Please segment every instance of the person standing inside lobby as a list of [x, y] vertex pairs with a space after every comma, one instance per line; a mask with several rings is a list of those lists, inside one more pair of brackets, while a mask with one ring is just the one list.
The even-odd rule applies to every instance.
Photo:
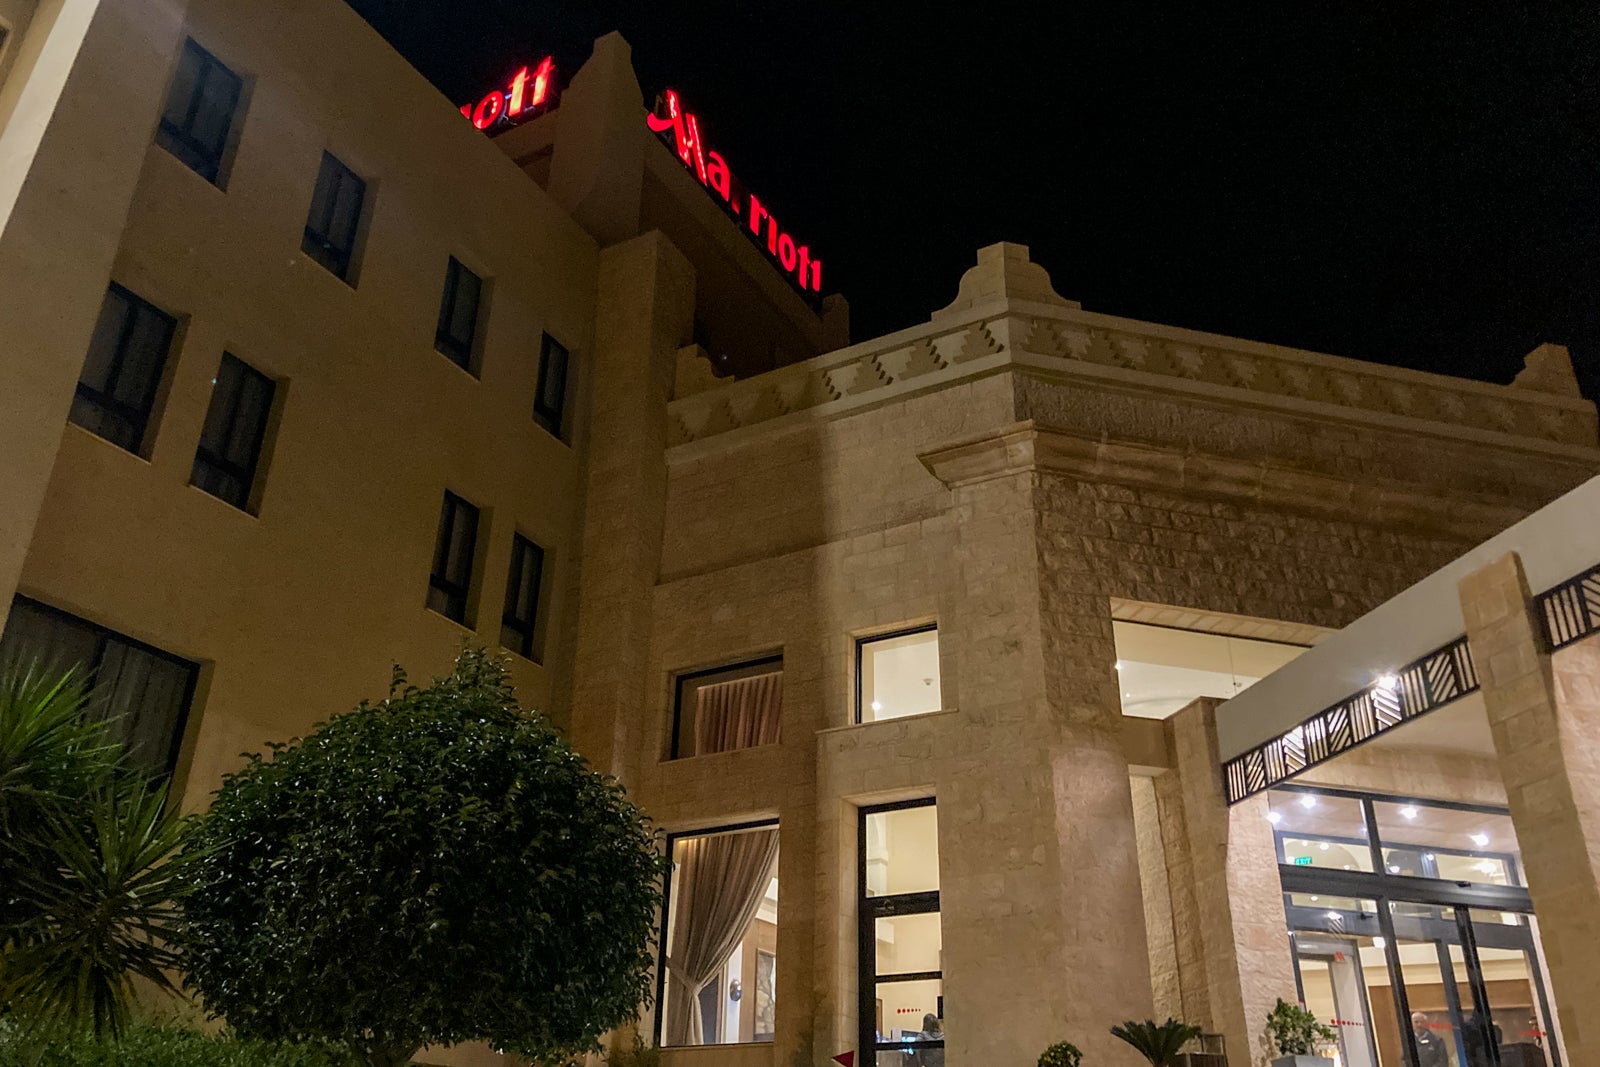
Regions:
[[1433, 1030], [1426, 1015], [1420, 1011], [1411, 1013], [1411, 1021], [1418, 1054], [1417, 1067], [1450, 1067], [1448, 1051], [1444, 1039]]

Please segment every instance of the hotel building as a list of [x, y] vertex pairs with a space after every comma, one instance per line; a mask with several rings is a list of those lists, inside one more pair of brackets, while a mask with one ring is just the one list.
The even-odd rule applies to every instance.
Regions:
[[[662, 829], [675, 864], [664, 908], [659, 995], [639, 1023], [672, 1067], [822, 1067], [843, 1052], [880, 1067], [1028, 1067], [1050, 1042], [1074, 1040], [1097, 1066], [1136, 1062], [1106, 1029], [1127, 1018], [1179, 1016], [1225, 1039], [1230, 1064], [1265, 1064], [1264, 1016], [1278, 997], [1301, 1000], [1336, 1028], [1339, 1067], [1427, 1067], [1422, 1048], [1439, 1042], [1459, 1066], [1600, 1064], [1600, 791], [1599, 438], [1563, 348], [1541, 345], [1512, 384], [1481, 383], [1108, 316], [1064, 298], [1021, 245], [991, 245], [906, 330], [853, 344], [824, 260], [776, 222], [804, 205], [766, 204], [735, 184], [706, 127], [671, 93], [652, 111], [616, 34], [535, 103], [539, 55], [462, 115], [339, 0], [280, 0], [268, 14], [239, 0], [0, 0], [0, 652], [82, 663], [135, 754], [198, 809], [239, 757], [385, 690], [391, 665], [442, 673], [464, 640], [506, 649], [522, 702], [549, 712], [596, 767], [619, 777]], [[437, 1063], [501, 1063], [487, 1047], [428, 1051]]]

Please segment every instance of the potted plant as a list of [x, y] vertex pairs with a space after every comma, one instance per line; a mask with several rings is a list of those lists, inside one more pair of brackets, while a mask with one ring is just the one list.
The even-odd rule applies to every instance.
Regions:
[[1190, 1041], [1201, 1034], [1201, 1029], [1170, 1018], [1160, 1025], [1152, 1020], [1142, 1022], [1128, 1021], [1111, 1029], [1112, 1034], [1135, 1048], [1154, 1067], [1175, 1067], [1181, 1049]]
[[1333, 1030], [1316, 1019], [1315, 1015], [1300, 1004], [1289, 1004], [1280, 998], [1267, 1019], [1267, 1030], [1280, 1055], [1272, 1061], [1272, 1067], [1333, 1067], [1334, 1060], [1317, 1055], [1318, 1048], [1332, 1043], [1337, 1038]]
[[1037, 1067], [1080, 1067], [1082, 1055], [1080, 1050], [1074, 1045], [1068, 1042], [1059, 1042], [1047, 1048], [1039, 1058]]

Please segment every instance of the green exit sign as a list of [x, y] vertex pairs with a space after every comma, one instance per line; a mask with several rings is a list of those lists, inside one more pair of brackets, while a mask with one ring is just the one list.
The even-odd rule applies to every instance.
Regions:
[[1312, 857], [1308, 856], [1298, 856], [1293, 859], [1294, 865], [1301, 866], [1307, 866], [1312, 865]]

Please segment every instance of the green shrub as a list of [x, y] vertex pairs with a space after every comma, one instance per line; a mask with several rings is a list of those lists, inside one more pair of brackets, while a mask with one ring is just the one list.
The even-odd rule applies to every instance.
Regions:
[[1331, 1043], [1336, 1037], [1334, 1030], [1317, 1021], [1314, 1014], [1301, 1005], [1288, 1003], [1280, 998], [1267, 1019], [1267, 1029], [1280, 1054], [1287, 1055], [1313, 1055], [1319, 1046]]
[[1150, 1019], [1142, 1022], [1130, 1021], [1111, 1028], [1111, 1033], [1136, 1049], [1154, 1067], [1170, 1067], [1175, 1061], [1182, 1047], [1202, 1033], [1200, 1028], [1170, 1018], [1163, 1023], [1157, 1023]]
[[543, 716], [519, 708], [502, 662], [472, 648], [462, 653], [452, 674], [425, 688], [408, 687], [399, 674], [389, 699], [335, 717], [309, 734], [228, 776], [191, 843], [190, 890], [184, 905], [183, 971], [206, 1005], [239, 1033], [262, 1038], [342, 1041], [370, 1067], [397, 1067], [422, 1047], [480, 1040], [538, 1061], [597, 1047], [600, 1035], [633, 1019], [650, 993], [663, 861], [649, 825], [614, 780], [594, 772]]
[[245, 1040], [219, 1035], [208, 1035], [171, 1026], [131, 1025], [118, 1038], [96, 1037], [91, 1032], [24, 1036], [11, 1029], [0, 1028], [0, 1067], [345, 1067], [350, 1061], [336, 1050], [309, 1045]]
[[1081, 1051], [1074, 1045], [1068, 1042], [1059, 1042], [1047, 1048], [1039, 1058], [1037, 1067], [1079, 1067], [1082, 1056]]

